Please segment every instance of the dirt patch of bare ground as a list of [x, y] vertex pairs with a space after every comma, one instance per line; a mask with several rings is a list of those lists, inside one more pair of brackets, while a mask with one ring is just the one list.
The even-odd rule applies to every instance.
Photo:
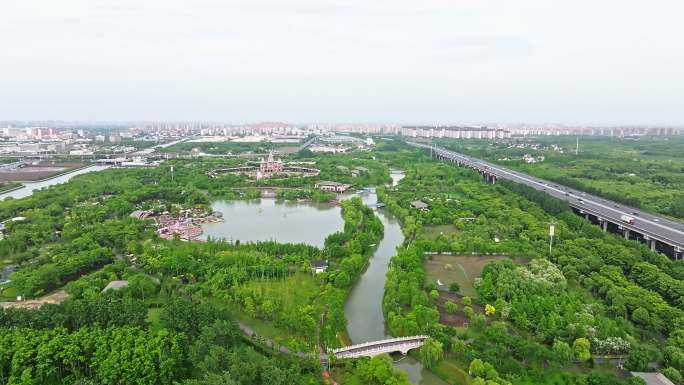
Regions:
[[61, 163], [44, 162], [34, 165], [28, 165], [14, 169], [4, 170], [0, 171], [0, 182], [17, 181], [38, 181], [71, 171], [86, 166], [82, 163]]
[[45, 304], [58, 304], [64, 301], [69, 295], [64, 290], [60, 290], [55, 292], [33, 300], [20, 301], [14, 302], [7, 302], [0, 304], [3, 309], [13, 308], [36, 309], [40, 307]]

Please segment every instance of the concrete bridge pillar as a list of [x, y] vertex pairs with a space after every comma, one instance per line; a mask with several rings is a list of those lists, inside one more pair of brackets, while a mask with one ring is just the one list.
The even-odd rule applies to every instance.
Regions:
[[608, 222], [607, 220], [601, 220], [601, 227], [605, 233], [606, 231], [607, 233]]
[[623, 229], [624, 237], [627, 240], [629, 240], [630, 230], [626, 228]]
[[656, 251], [656, 240], [655, 240], [652, 239], [647, 241], [650, 249], [652, 251]]

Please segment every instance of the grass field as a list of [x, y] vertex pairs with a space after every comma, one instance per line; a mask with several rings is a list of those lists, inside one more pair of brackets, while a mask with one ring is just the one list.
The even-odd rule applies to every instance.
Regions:
[[283, 308], [288, 308], [315, 303], [320, 293], [321, 288], [312, 275], [308, 273], [297, 273], [280, 280], [251, 281], [245, 284], [244, 287], [257, 290], [263, 293], [265, 298], [277, 298], [281, 301]]
[[458, 231], [455, 226], [451, 225], [437, 225], [433, 226], [422, 226], [422, 233], [425, 239], [433, 240], [442, 235], [449, 237], [456, 235]]
[[447, 357], [441, 360], [433, 370], [439, 377], [451, 384], [467, 385], [471, 383], [471, 377], [468, 375], [467, 370], [462, 368], [463, 367], [467, 368], [467, 364], [458, 362], [455, 358], [447, 356]]
[[486, 264], [491, 261], [506, 259], [508, 257], [500, 256], [474, 256], [452, 255], [435, 255], [425, 262], [425, 266], [428, 278], [432, 282], [440, 281], [443, 285], [439, 288], [443, 290], [448, 290], [449, 285], [453, 282], [457, 282], [461, 288], [460, 292], [464, 295], [474, 297], [476, 293], [473, 285], [474, 279], [480, 276], [483, 269]]
[[18, 295], [20, 295], [19, 291], [14, 287], [10, 284], [6, 284], [0, 291], [0, 300], [15, 300]]

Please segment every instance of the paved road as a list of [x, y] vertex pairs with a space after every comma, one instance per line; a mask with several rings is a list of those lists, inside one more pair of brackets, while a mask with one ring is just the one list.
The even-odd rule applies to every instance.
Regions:
[[[684, 251], [684, 224], [637, 209], [633, 208], [577, 190], [499, 166], [495, 164], [437, 147], [431, 147], [435, 154], [456, 160], [467, 165], [494, 175], [498, 178], [514, 181], [545, 192], [550, 195], [567, 202], [574, 207], [601, 218], [617, 223], [626, 228], [678, 248]], [[628, 224], [621, 220], [621, 215], [627, 215], [635, 219], [635, 224]], [[430, 149], [430, 145], [408, 142], [408, 144], [419, 148]]]

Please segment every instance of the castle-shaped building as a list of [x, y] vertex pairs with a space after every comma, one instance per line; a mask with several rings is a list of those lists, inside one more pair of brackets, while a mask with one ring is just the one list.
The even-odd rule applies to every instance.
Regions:
[[281, 159], [275, 160], [274, 159], [272, 151], [270, 151], [267, 159], [261, 158], [260, 163], [260, 172], [267, 175], [273, 173], [283, 172], [284, 164]]

